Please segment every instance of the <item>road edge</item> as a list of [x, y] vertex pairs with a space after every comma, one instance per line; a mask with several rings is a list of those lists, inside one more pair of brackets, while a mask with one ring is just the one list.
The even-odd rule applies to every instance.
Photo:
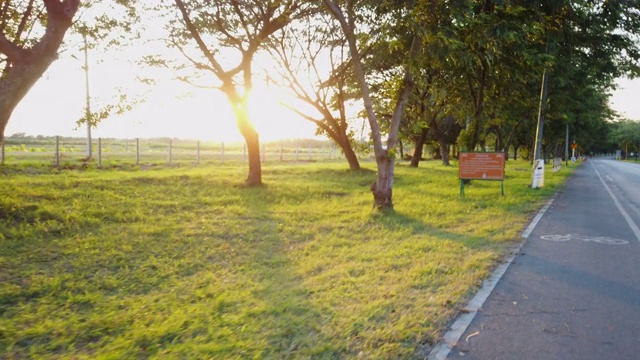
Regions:
[[515, 249], [510, 257], [503, 263], [497, 266], [490, 277], [484, 282], [482, 287], [470, 301], [445, 334], [440, 342], [432, 349], [427, 358], [429, 360], [445, 360], [466, 330], [484, 303], [515, 258], [520, 252], [520, 250], [540, 220], [555, 200], [555, 195], [542, 208], [536, 215], [522, 233], [521, 235], [524, 240]]

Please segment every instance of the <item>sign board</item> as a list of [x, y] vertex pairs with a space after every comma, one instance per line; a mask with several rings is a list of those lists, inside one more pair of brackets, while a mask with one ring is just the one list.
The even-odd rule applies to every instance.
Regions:
[[459, 153], [459, 179], [498, 180], [504, 180], [505, 172], [505, 154], [501, 152], [497, 153]]
[[571, 144], [571, 148], [574, 149], [576, 149], [578, 145], [576, 143], [572, 143], [574, 144]]

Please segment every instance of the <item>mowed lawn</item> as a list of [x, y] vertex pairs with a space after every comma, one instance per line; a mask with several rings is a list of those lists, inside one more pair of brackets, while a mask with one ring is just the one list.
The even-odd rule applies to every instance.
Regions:
[[0, 168], [0, 358], [95, 359], [163, 358], [168, 359], [423, 359], [444, 330], [494, 268], [522, 240], [520, 233], [546, 199], [560, 188], [572, 169], [553, 175], [548, 168], [544, 190], [530, 190], [531, 167], [528, 161], [508, 161], [504, 198], [498, 182], [474, 181], [460, 198], [456, 166], [444, 167], [436, 162], [423, 162], [418, 169], [399, 164], [394, 185], [395, 212], [382, 214], [372, 210], [371, 182], [375, 179], [375, 164], [365, 163], [363, 172], [348, 172], [344, 163], [267, 164], [263, 167], [264, 188], [246, 188], [241, 185], [247, 170], [242, 166], [116, 170], [56, 171], [26, 168]]

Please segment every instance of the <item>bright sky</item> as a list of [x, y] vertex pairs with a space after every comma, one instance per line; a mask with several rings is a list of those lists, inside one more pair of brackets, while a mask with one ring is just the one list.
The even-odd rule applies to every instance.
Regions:
[[[125, 115], [112, 118], [100, 124], [93, 132], [94, 138], [103, 137], [131, 138], [170, 137], [189, 139], [233, 142], [242, 140], [238, 130], [228, 102], [218, 89], [199, 89], [176, 81], [162, 84], [151, 93], [146, 95], [147, 101]], [[85, 80], [82, 65], [82, 46], [78, 45], [76, 60], [66, 56], [54, 63], [42, 79], [36, 84], [14, 112], [5, 132], [6, 136], [19, 132], [36, 135], [86, 136], [86, 127], [76, 129], [75, 121], [82, 117], [85, 101]], [[315, 126], [279, 104], [282, 98], [277, 89], [267, 87], [257, 82], [254, 92], [253, 120], [263, 141], [297, 138], [314, 138]], [[90, 65], [90, 84], [93, 110], [110, 101], [118, 94], [117, 87], [136, 88], [135, 67], [123, 61]], [[611, 104], [613, 109], [630, 119], [640, 120], [640, 80], [619, 79], [619, 89], [612, 94]], [[189, 93], [193, 95], [184, 97]]]
[[[161, 137], [174, 137], [186, 139], [225, 141], [233, 142], [242, 140], [229, 104], [221, 92], [215, 89], [199, 89], [178, 81], [161, 83], [152, 92], [145, 95], [146, 102], [138, 105], [132, 112], [106, 120], [91, 131], [94, 137], [140, 138]], [[22, 132], [32, 135], [86, 136], [86, 126], [76, 129], [76, 121], [82, 117], [85, 107], [85, 74], [83, 68], [82, 46], [78, 45], [76, 60], [69, 57], [62, 58], [53, 64], [42, 79], [38, 82], [15, 110], [4, 135]], [[315, 126], [281, 105], [282, 97], [277, 89], [269, 88], [257, 81], [254, 88], [252, 119], [260, 134], [262, 140], [268, 141], [293, 138], [314, 138]], [[90, 91], [92, 98], [92, 110], [97, 110], [107, 103], [114, 103], [118, 93], [118, 86], [142, 94], [141, 86], [136, 81], [135, 67], [124, 61], [111, 61], [107, 63], [90, 64]]]
[[629, 119], [640, 121], [640, 79], [636, 79], [632, 80], [628, 79], [619, 79], [617, 82], [620, 88], [613, 93], [610, 103], [612, 108], [620, 113], [620, 115]]

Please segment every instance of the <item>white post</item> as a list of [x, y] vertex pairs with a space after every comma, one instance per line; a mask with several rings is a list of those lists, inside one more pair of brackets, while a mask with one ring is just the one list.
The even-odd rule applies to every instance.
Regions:
[[88, 53], [88, 46], [87, 41], [86, 34], [83, 34], [84, 46], [84, 68], [85, 72], [86, 108], [87, 136], [87, 157], [90, 161], [92, 157], [92, 146], [91, 125], [92, 121], [91, 116], [90, 104], [89, 79]]
[[169, 142], [169, 147], [168, 162], [170, 166], [172, 163], [172, 139], [170, 139]]
[[101, 138], [98, 138], [98, 167], [101, 167], [102, 165], [102, 143]]

